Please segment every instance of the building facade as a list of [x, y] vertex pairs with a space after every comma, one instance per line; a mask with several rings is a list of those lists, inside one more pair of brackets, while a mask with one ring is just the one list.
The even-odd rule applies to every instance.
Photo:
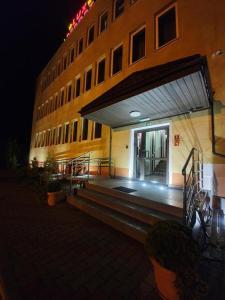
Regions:
[[[219, 196], [225, 195], [225, 50], [225, 40], [223, 36], [225, 28], [225, 1], [183, 0], [172, 1], [166, 0], [88, 0], [77, 14], [69, 28], [69, 33], [61, 46], [38, 77], [34, 110], [30, 154], [30, 160], [36, 157], [39, 162], [44, 162], [50, 153], [59, 161], [69, 160], [90, 151], [92, 158], [112, 158], [113, 166], [110, 171], [112, 175], [137, 179], [159, 181], [170, 186], [181, 187], [183, 183], [182, 169], [192, 148], [195, 147], [203, 152], [204, 166], [204, 188]], [[90, 168], [93, 173], [99, 172], [97, 166], [93, 163]], [[105, 173], [109, 172], [105, 167]]]

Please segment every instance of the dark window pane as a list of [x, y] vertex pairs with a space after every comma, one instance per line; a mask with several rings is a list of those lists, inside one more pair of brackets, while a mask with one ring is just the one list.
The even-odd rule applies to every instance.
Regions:
[[88, 31], [88, 40], [87, 44], [90, 45], [94, 40], [94, 26], [92, 26]]
[[158, 20], [158, 45], [159, 47], [164, 45], [170, 41], [176, 38], [176, 16], [175, 7], [174, 7], [168, 11], [164, 14], [159, 17]]
[[98, 84], [104, 81], [105, 79], [105, 59], [101, 61], [100, 61], [98, 65], [98, 68], [97, 81]]
[[83, 38], [81, 38], [78, 43], [78, 55], [82, 53], [83, 49]]
[[92, 69], [88, 70], [90, 71], [87, 71], [86, 75], [86, 79], [85, 90], [87, 91], [91, 89], [92, 74]]
[[115, 74], [122, 70], [122, 66], [123, 50], [123, 46], [120, 46], [120, 47], [116, 49], [113, 53], [113, 68], [112, 73]]
[[81, 86], [81, 79], [79, 78], [77, 79], [76, 80], [76, 84], [75, 97], [79, 97], [80, 96]]
[[77, 140], [77, 134], [78, 122], [76, 122], [78, 121], [74, 122], [73, 129], [73, 142], [76, 142]]
[[87, 119], [83, 119], [83, 125], [82, 136], [82, 140], [87, 140], [88, 134], [88, 120]]
[[101, 138], [102, 128], [102, 124], [98, 123], [95, 123], [95, 138]]
[[64, 57], [64, 71], [66, 69], [67, 65], [67, 57]]
[[62, 90], [61, 93], [61, 106], [63, 106], [64, 102], [64, 90]]
[[65, 143], [68, 143], [69, 141], [69, 124], [66, 124], [65, 127]]
[[145, 56], [145, 28], [143, 29], [137, 33], [132, 37], [133, 41], [132, 50], [132, 62], [134, 62]]
[[72, 101], [71, 100], [72, 92], [72, 87], [70, 84], [68, 87], [68, 102]]
[[71, 51], [70, 58], [70, 59], [71, 64], [74, 60], [74, 47]]
[[108, 12], [105, 12], [100, 18], [100, 33], [104, 31], [106, 29], [108, 25]]
[[124, 9], [124, 0], [116, 0], [115, 3], [115, 11], [114, 15], [116, 19], [118, 17], [123, 13]]
[[62, 143], [61, 142], [61, 141], [62, 127], [60, 126], [58, 130], [58, 144]]

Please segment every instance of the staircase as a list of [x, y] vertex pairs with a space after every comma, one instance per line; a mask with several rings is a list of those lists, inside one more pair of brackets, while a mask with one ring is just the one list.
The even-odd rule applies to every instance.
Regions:
[[167, 165], [167, 161], [165, 160], [160, 160], [160, 161], [156, 167], [155, 168], [153, 172], [154, 176], [155, 175], [165, 176], [166, 175]]
[[182, 209], [154, 201], [142, 198], [112, 189], [87, 183], [85, 188], [77, 190], [77, 195], [73, 196], [68, 196], [67, 201], [72, 205], [95, 218], [107, 224], [140, 242], [144, 243], [146, 239], [148, 231], [151, 225], [161, 220], [173, 219], [175, 220], [182, 221]]

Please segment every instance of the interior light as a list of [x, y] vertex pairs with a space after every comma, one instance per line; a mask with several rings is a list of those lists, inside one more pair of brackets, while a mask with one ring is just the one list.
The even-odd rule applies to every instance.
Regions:
[[145, 122], [150, 121], [150, 118], [144, 118], [139, 121], [141, 122]]
[[132, 111], [129, 113], [131, 117], [137, 117], [141, 116], [141, 115], [140, 111]]

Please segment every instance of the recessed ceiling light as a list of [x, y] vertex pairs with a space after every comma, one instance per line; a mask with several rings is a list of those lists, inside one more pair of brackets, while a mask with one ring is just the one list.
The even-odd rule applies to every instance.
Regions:
[[132, 111], [129, 113], [131, 117], [137, 117], [141, 116], [141, 113], [138, 111]]

